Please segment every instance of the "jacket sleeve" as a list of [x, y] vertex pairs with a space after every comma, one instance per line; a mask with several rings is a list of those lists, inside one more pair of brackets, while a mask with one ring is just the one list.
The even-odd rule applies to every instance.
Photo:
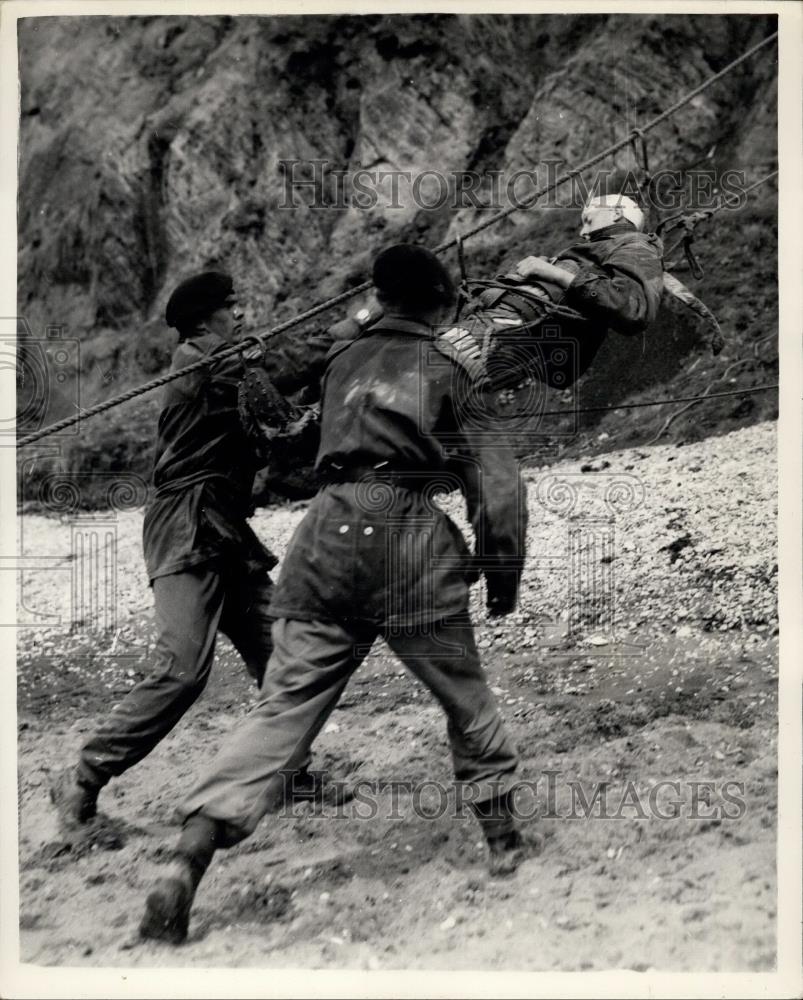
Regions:
[[641, 334], [655, 320], [660, 304], [663, 287], [662, 243], [654, 236], [647, 239], [622, 243], [598, 266], [582, 267], [567, 289], [564, 300], [566, 304], [576, 309], [590, 319], [626, 335]]
[[464, 422], [461, 431], [463, 442], [453, 460], [454, 467], [462, 483], [467, 505], [467, 511], [475, 536], [475, 566], [486, 576], [488, 608], [503, 615], [515, 608], [525, 557], [527, 514], [526, 491], [514, 453], [504, 439], [503, 434], [490, 420], [481, 424], [473, 418]]
[[320, 381], [325, 368], [328, 351], [337, 337], [337, 331], [335, 327], [307, 330], [287, 330], [268, 341], [268, 348], [264, 358], [263, 365], [277, 389], [284, 395], [290, 395], [308, 386], [315, 385]]

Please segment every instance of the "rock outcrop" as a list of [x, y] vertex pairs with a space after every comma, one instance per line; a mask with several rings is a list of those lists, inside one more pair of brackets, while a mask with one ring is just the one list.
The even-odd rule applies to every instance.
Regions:
[[[268, 327], [364, 279], [376, 250], [391, 241], [414, 240], [432, 245], [474, 223], [488, 208], [455, 207], [453, 187], [470, 171], [509, 178], [521, 170], [543, 178], [627, 134], [775, 28], [773, 17], [683, 15], [512, 15], [314, 16], [314, 17], [28, 17], [20, 22], [19, 310], [36, 339], [53, 323], [81, 342], [81, 406], [152, 377], [168, 362], [173, 340], [161, 320], [167, 294], [187, 272], [206, 266], [225, 266], [235, 274], [249, 322]], [[775, 56], [772, 48], [699, 97], [649, 137], [650, 168], [744, 170], [749, 181], [770, 169], [775, 159]], [[576, 209], [553, 207], [516, 213], [469, 244], [469, 267], [491, 273], [525, 253], [557, 251], [576, 229]], [[387, 177], [369, 209], [342, 198], [360, 171], [399, 172], [395, 194]], [[769, 256], [772, 276], [774, 193], [762, 188], [755, 243]], [[65, 445], [64, 462], [86, 462], [89, 452], [104, 453], [107, 429], [87, 423], [81, 456]], [[731, 298], [696, 289], [722, 319], [726, 334], [748, 344], [759, 329], [727, 330]], [[109, 424], [126, 439], [126, 424], [150, 420], [154, 403], [133, 404]], [[55, 386], [47, 419], [55, 419], [73, 408], [75, 391]], [[123, 460], [141, 472], [148, 468], [140, 428]], [[636, 166], [632, 150], [606, 166], [625, 171]], [[740, 226], [724, 224], [739, 255]], [[721, 243], [715, 246], [713, 269], [722, 264]], [[750, 271], [725, 284], [747, 285]], [[772, 287], [761, 292], [774, 309]], [[476, 199], [489, 203], [484, 183]]]

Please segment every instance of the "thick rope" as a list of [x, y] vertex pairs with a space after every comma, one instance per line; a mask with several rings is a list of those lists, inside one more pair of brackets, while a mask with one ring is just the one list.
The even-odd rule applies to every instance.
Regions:
[[[696, 88], [686, 94], [663, 112], [625, 137], [561, 176], [545, 187], [537, 190], [521, 203], [503, 210], [461, 234], [463, 240], [473, 236], [523, 208], [528, 208], [541, 197], [566, 183], [574, 177], [631, 144], [633, 135], [645, 133], [653, 129], [673, 115], [681, 108], [748, 59], [770, 42], [777, 38], [777, 32], [766, 37], [729, 64], [718, 73], [706, 80]], [[436, 253], [449, 249], [456, 245], [457, 240], [453, 239], [434, 248]]]
[[[369, 290], [372, 286], [372, 281], [365, 281], [284, 322], [264, 333], [251, 335], [240, 344], [206, 357], [190, 365], [164, 375], [55, 423], [18, 439], [17, 448], [23, 448], [47, 436], [63, 430], [84, 419], [88, 419], [184, 376], [243, 353], [251, 341], [258, 347], [262, 341], [271, 338]], [[700, 94], [731, 72], [777, 38], [777, 31], [761, 40], [714, 75], [686, 94], [660, 114], [621, 140], [609, 146], [544, 187], [537, 190], [521, 202], [498, 212], [461, 234], [459, 239], [464, 241], [503, 220], [517, 211], [531, 207], [544, 195], [553, 191], [586, 170], [631, 144], [634, 133], [642, 135], [665, 121]], [[442, 253], [458, 245], [458, 238], [453, 238], [434, 248], [434, 253]]]
[[[674, 421], [702, 400], [698, 399], [686, 402], [684, 406], [670, 414], [654, 437], [644, 443], [648, 446], [655, 444], [666, 432]], [[752, 364], [753, 359], [748, 358], [738, 360], [729, 365], [722, 374], [707, 386], [702, 395], [704, 397], [710, 396], [712, 387], [718, 382], [724, 383], [730, 374], [737, 369], [745, 365]]]

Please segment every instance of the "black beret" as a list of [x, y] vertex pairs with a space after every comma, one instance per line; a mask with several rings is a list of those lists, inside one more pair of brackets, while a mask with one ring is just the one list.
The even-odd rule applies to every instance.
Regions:
[[425, 247], [411, 244], [397, 244], [381, 252], [376, 259], [373, 268], [373, 282], [379, 292], [394, 301], [425, 307], [440, 305], [451, 305], [455, 298], [454, 284], [448, 271], [436, 255]]
[[178, 285], [171, 295], [166, 306], [165, 319], [168, 326], [180, 329], [191, 328], [217, 310], [225, 306], [227, 301], [233, 294], [233, 280], [227, 273], [216, 271], [205, 271], [189, 278]]

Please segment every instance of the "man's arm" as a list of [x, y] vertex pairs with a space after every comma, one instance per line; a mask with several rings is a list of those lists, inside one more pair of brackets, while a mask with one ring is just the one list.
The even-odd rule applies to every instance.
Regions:
[[527, 515], [526, 492], [515, 456], [498, 429], [494, 429], [492, 421], [481, 427], [473, 416], [462, 420], [461, 430], [464, 443], [454, 459], [455, 469], [463, 482], [468, 516], [474, 531], [477, 567], [486, 577], [488, 610], [493, 615], [503, 615], [515, 610], [525, 555]]
[[263, 364], [273, 383], [282, 394], [291, 395], [308, 386], [317, 386], [323, 375], [332, 347], [336, 344], [353, 340], [381, 317], [382, 313], [377, 309], [362, 308], [352, 317], [347, 317], [326, 328], [312, 331], [286, 331], [268, 341], [268, 349]]
[[517, 272], [523, 276], [547, 281], [564, 288], [564, 303], [601, 325], [626, 335], [640, 334], [655, 320], [663, 291], [662, 243], [654, 236], [647, 239], [635, 239], [621, 243], [598, 265], [582, 266], [575, 275], [542, 257], [527, 257], [517, 265]]
[[268, 341], [263, 366], [278, 390], [284, 395], [291, 395], [307, 386], [316, 384], [322, 376], [325, 366], [328, 352], [336, 337], [335, 327], [321, 328], [310, 331], [286, 331]]
[[567, 287], [564, 302], [593, 320], [626, 335], [642, 334], [654, 321], [660, 305], [663, 287], [662, 243], [656, 236], [648, 240], [636, 240], [621, 243], [599, 267], [582, 268]]

